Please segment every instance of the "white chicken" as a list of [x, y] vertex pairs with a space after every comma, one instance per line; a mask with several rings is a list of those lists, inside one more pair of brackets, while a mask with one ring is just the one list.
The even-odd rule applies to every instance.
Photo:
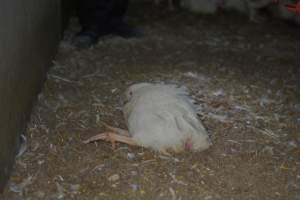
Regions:
[[206, 130], [204, 128], [197, 115], [197, 110], [185, 87], [179, 87], [175, 85], [163, 84], [139, 83], [131, 86], [125, 91], [125, 99], [126, 103], [123, 109], [124, 116], [128, 127], [128, 132], [120, 129], [107, 126], [111, 131], [96, 135], [85, 141], [87, 143], [97, 140], [110, 140], [114, 145], [114, 140], [132, 145], [142, 146], [148, 148], [167, 154], [169, 151], [178, 152], [185, 150], [200, 151], [207, 149], [212, 144]]

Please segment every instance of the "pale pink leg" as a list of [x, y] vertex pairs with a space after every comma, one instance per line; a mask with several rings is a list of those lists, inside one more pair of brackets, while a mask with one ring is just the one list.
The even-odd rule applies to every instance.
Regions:
[[104, 122], [101, 123], [109, 130], [113, 132], [115, 132], [121, 135], [128, 136], [130, 136], [129, 132], [126, 130], [114, 127], [113, 127], [109, 125]]
[[115, 149], [115, 142], [119, 142], [134, 146], [138, 146], [138, 144], [130, 137], [117, 134], [113, 132], [106, 132], [94, 136], [84, 141], [82, 141], [86, 144], [94, 141], [101, 140], [110, 141], [112, 145], [112, 148]]

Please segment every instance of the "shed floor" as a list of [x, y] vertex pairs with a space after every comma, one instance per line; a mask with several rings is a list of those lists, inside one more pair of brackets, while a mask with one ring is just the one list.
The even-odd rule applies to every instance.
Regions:
[[[70, 45], [69, 38], [79, 28], [73, 24], [66, 33], [66, 39], [61, 42], [59, 52], [34, 110], [27, 130], [28, 150], [16, 162], [10, 181], [4, 195], [5, 199], [33, 200], [38, 199], [122, 200], [143, 199], [155, 200], [164, 199], [180, 200], [201, 199], [205, 200], [224, 199], [240, 200], [253, 199], [300, 199], [300, 31], [298, 27], [274, 20], [264, 24], [249, 23], [246, 17], [235, 14], [220, 14], [216, 16], [197, 16], [182, 12], [170, 12], [139, 4], [132, 5], [129, 21], [144, 29], [145, 37], [138, 39], [124, 39], [116, 37], [103, 37], [94, 48], [83, 50], [76, 49]], [[203, 123], [212, 136], [213, 146], [205, 152], [195, 153], [188, 152], [167, 157], [146, 149], [121, 145], [113, 152], [109, 143], [99, 142], [86, 145], [81, 142], [97, 133], [104, 131], [101, 121], [120, 127], [125, 128], [120, 99], [122, 93], [130, 84], [144, 81], [174, 83], [187, 86], [202, 108], [201, 112]]]

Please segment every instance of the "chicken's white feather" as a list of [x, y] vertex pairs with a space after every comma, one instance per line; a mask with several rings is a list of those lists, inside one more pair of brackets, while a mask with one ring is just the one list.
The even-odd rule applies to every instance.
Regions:
[[131, 86], [126, 90], [125, 97], [127, 102], [124, 107], [123, 111], [129, 132], [134, 140], [142, 146], [151, 148], [158, 151], [169, 149], [176, 151], [184, 150], [188, 141], [191, 150], [199, 151], [207, 149], [211, 144], [208, 134], [198, 118], [197, 113], [197, 107], [193, 104], [193, 100], [189, 95], [188, 91], [186, 87], [178, 87], [177, 85], [163, 84], [139, 83]]

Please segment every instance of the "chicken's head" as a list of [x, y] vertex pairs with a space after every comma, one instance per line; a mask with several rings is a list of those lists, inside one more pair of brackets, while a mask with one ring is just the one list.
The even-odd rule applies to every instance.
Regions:
[[123, 98], [123, 100], [124, 104], [125, 104], [131, 100], [132, 96], [136, 94], [140, 91], [146, 87], [151, 86], [151, 84], [150, 83], [142, 82], [144, 83], [139, 83], [131, 85], [125, 92]]

